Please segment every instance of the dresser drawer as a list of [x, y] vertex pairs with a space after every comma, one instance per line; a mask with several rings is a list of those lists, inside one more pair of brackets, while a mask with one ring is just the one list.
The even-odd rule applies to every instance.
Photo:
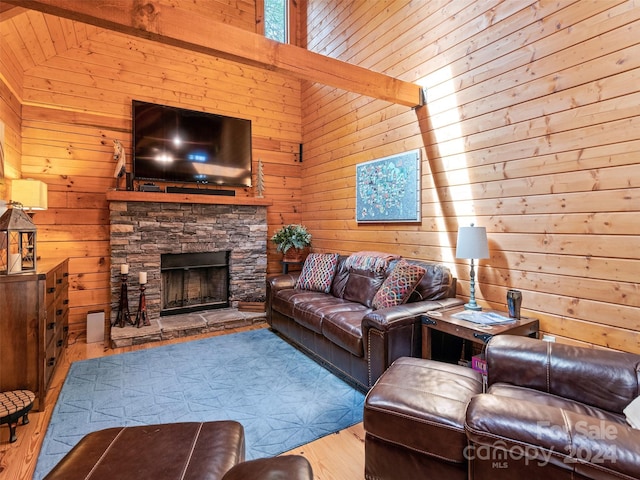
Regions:
[[47, 347], [44, 360], [44, 381], [45, 389], [49, 384], [56, 366], [63, 352], [64, 342], [64, 333], [61, 328], [58, 333]]
[[47, 310], [45, 318], [44, 335], [45, 335], [44, 342], [45, 347], [51, 344], [57, 333], [58, 328], [58, 324], [56, 320], [55, 307], [55, 302], [47, 307]]
[[45, 281], [45, 304], [47, 308], [53, 304], [56, 298], [56, 294], [57, 292], [55, 276], [52, 272], [51, 274], [47, 275]]

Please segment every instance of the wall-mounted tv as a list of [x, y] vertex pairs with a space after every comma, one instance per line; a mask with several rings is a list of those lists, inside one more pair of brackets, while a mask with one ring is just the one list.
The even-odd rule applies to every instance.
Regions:
[[132, 100], [133, 131], [133, 171], [135, 179], [163, 181], [178, 183], [204, 183], [231, 186], [251, 186], [251, 168], [252, 164], [251, 143], [251, 120], [243, 119]]

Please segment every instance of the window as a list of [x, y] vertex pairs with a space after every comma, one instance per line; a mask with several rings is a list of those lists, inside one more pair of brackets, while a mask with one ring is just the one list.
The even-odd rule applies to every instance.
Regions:
[[265, 34], [266, 37], [279, 42], [286, 43], [288, 40], [288, 0], [264, 0]]

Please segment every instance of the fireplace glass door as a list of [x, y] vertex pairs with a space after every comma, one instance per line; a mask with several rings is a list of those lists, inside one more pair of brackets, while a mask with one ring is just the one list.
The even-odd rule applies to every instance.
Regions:
[[161, 258], [162, 297], [161, 316], [206, 309], [227, 307], [229, 303], [228, 297], [229, 281], [229, 267], [228, 262], [229, 252], [219, 252], [196, 253], [182, 254], [164, 254]]

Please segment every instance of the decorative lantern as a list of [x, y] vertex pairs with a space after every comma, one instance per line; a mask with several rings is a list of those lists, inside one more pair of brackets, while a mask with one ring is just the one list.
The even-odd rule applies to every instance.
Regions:
[[0, 274], [16, 274], [36, 271], [36, 227], [29, 216], [22, 209], [14, 207], [6, 211], [0, 218]]

